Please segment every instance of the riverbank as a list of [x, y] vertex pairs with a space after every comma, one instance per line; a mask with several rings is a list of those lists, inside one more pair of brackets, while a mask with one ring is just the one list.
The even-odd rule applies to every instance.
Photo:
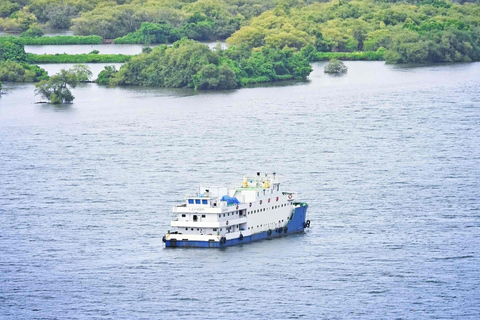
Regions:
[[37, 64], [48, 63], [55, 63], [59, 64], [68, 63], [122, 63], [129, 61], [134, 55], [114, 54], [52, 54], [43, 54], [39, 55], [35, 54], [27, 53], [27, 57], [31, 63]]
[[100, 44], [104, 43], [101, 37], [93, 35], [87, 36], [68, 36], [58, 35], [56, 36], [28, 37], [2, 36], [0, 36], [0, 42], [6, 42], [6, 41], [18, 43], [24, 45], [71, 45], [94, 44]]

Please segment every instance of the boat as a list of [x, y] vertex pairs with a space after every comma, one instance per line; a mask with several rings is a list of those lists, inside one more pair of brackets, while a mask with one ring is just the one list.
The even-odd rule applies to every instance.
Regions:
[[173, 229], [168, 231], [162, 239], [166, 247], [185, 247], [218, 248], [249, 243], [255, 241], [281, 237], [296, 233], [303, 233], [306, 228], [310, 227], [310, 221], [306, 219], [308, 204], [296, 200], [297, 194], [293, 192], [284, 192], [281, 188], [281, 177], [275, 173], [271, 174], [257, 172], [256, 175], [244, 176], [242, 183], [230, 187], [226, 186], [198, 186], [196, 194], [185, 196], [185, 202], [173, 207], [174, 216], [171, 225]]

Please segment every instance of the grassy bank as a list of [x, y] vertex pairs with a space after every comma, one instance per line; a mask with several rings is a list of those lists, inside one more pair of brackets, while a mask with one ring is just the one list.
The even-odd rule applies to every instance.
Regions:
[[0, 42], [11, 41], [9, 42], [19, 43], [23, 45], [69, 45], [92, 44], [102, 44], [102, 38], [99, 36], [62, 36], [58, 35], [58, 36], [29, 37], [0, 36]]
[[313, 61], [321, 61], [333, 59], [342, 60], [352, 60], [375, 61], [384, 61], [384, 52], [379, 50], [379, 51], [347, 52], [316, 52], [313, 58]]
[[128, 55], [118, 54], [76, 54], [72, 55], [68, 54], [45, 54], [39, 55], [27, 53], [28, 60], [32, 63], [38, 64], [43, 63], [123, 63], [129, 60], [132, 56]]

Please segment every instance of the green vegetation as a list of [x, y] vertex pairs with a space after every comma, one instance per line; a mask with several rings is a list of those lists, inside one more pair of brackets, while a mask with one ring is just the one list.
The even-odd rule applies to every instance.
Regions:
[[[320, 0], [0, 0], [0, 30], [23, 32], [20, 37], [0, 36], [0, 60], [3, 77], [17, 81], [38, 81], [44, 74], [26, 63], [127, 63], [118, 70], [113, 67], [106, 67], [97, 80], [98, 84], [176, 87], [189, 87], [199, 89], [231, 89], [251, 84], [289, 79], [305, 79], [311, 71], [308, 61], [333, 60], [384, 60], [388, 63], [423, 63], [480, 61], [480, 6], [478, 1], [460, 4], [442, 0], [335, 0], [327, 2]], [[94, 51], [88, 54], [70, 55], [66, 54], [46, 55], [25, 54], [23, 45], [71, 44], [101, 44], [104, 39], [114, 39], [114, 43], [162, 44], [176, 42], [172, 48], [162, 45], [152, 49], [147, 47], [138, 56], [118, 55], [104, 55]], [[76, 36], [42, 36], [44, 26], [74, 30]], [[226, 50], [212, 49], [192, 40], [211, 40], [226, 39], [230, 47]], [[57, 98], [65, 92], [59, 90], [53, 97], [67, 102], [69, 98]], [[47, 84], [55, 89], [60, 80]]]
[[6, 41], [2, 42], [0, 40], [0, 62], [8, 60], [24, 62], [26, 61], [27, 57], [26, 53], [25, 53], [23, 45], [22, 45], [17, 42]]
[[[97, 0], [2, 0], [0, 7], [0, 29], [25, 32], [21, 44], [72, 44], [101, 43], [102, 39], [115, 39], [115, 43], [159, 44], [176, 41], [184, 37], [197, 40], [227, 39], [228, 44], [237, 46], [246, 45], [252, 48], [266, 47], [274, 49], [293, 48], [300, 50], [311, 45], [317, 53], [309, 56], [310, 61], [333, 58], [344, 59], [350, 58], [370, 60], [385, 59], [390, 63], [416, 63], [462, 61], [478, 61], [480, 57], [480, 7], [478, 0], [458, 1], [462, 4], [441, 0], [337, 0], [326, 2], [318, 0]], [[40, 37], [39, 25], [62, 29], [72, 28], [78, 35], [87, 35], [89, 38], [65, 37]], [[333, 52], [350, 52], [356, 54], [335, 56], [322, 54]]]
[[26, 38], [37, 38], [43, 36], [44, 34], [43, 30], [37, 26], [31, 26], [28, 30], [24, 31], [21, 35], [21, 37]]
[[98, 63], [123, 63], [131, 59], [132, 56], [128, 55], [118, 54], [99, 54], [95, 53], [83, 54], [43, 54], [39, 55], [33, 54], [28, 53], [27, 56], [29, 61], [33, 63]]
[[36, 84], [35, 94], [43, 97], [49, 100], [51, 104], [69, 103], [73, 101], [74, 97], [69, 89], [74, 88], [81, 82], [89, 81], [92, 74], [86, 66], [78, 65], [69, 70], [62, 69], [60, 72], [50, 77], [49, 79], [43, 80]]
[[109, 85], [110, 83], [110, 79], [113, 78], [118, 71], [115, 67], [116, 66], [105, 66], [104, 70], [103, 70], [99, 73], [98, 77], [95, 82], [102, 85]]
[[251, 19], [250, 23], [233, 34], [227, 41], [231, 45], [243, 44], [255, 48], [259, 47], [280, 48], [287, 46], [299, 49], [311, 45], [319, 52], [344, 52], [367, 51], [375, 52], [382, 47], [387, 50], [381, 55], [389, 62], [396, 63], [412, 62], [421, 63], [430, 62], [475, 61], [480, 60], [480, 6], [476, 4], [456, 4], [440, 0], [429, 0], [414, 4], [403, 2], [378, 2], [371, 0], [345, 2], [336, 0], [328, 3], [316, 3], [306, 6], [294, 1], [284, 1], [274, 9], [264, 12], [259, 16]]
[[325, 65], [324, 71], [325, 73], [334, 74], [341, 74], [346, 73], [348, 69], [344, 64], [342, 61], [338, 60], [332, 59], [326, 67]]
[[9, 61], [0, 62], [0, 81], [21, 82], [36, 82], [48, 78], [48, 74], [45, 70], [35, 65], [30, 65], [26, 63], [22, 62]]
[[143, 53], [138, 56], [134, 57], [117, 71], [109, 68], [101, 72], [98, 82], [113, 85], [135, 85], [169, 87], [187, 87], [199, 89], [230, 89], [251, 84], [291, 79], [305, 79], [310, 73], [312, 69], [303, 55], [291, 49], [287, 48], [281, 50], [277, 49], [264, 48], [260, 50], [253, 50], [247, 46], [233, 47], [226, 50], [211, 50], [207, 46], [192, 40], [182, 39], [170, 47], [164, 45], [154, 48], [151, 53]]
[[[218, 39], [227, 37], [240, 28], [241, 23], [274, 6], [274, 0], [200, 0], [196, 1], [182, 0], [124, 0], [121, 5], [113, 6], [106, 3], [100, 3], [91, 11], [85, 12], [79, 17], [73, 20], [73, 28], [77, 34], [89, 35], [96, 34], [106, 38], [118, 38], [134, 32], [141, 28], [141, 24], [145, 22], [164, 25], [168, 28], [183, 31], [180, 37], [192, 35], [196, 39]], [[142, 34], [137, 34], [127, 39], [138, 41]]]
[[102, 38], [98, 36], [52, 36], [32, 37], [26, 35], [21, 37], [5, 36], [0, 36], [0, 42], [4, 42], [6, 41], [19, 43], [23, 45], [63, 45], [90, 44], [102, 44]]

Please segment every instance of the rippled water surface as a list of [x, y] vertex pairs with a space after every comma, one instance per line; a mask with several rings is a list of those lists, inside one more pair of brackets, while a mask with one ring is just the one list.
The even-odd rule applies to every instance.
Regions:
[[[64, 53], [71, 54], [80, 54], [89, 53], [95, 50], [98, 50], [100, 54], [118, 54], [135, 55], [141, 53], [144, 47], [153, 47], [157, 45], [153, 45], [149, 46], [136, 44], [96, 44], [92, 45], [26, 45], [24, 50], [28, 53], [41, 54], [60, 54]], [[216, 47], [219, 43], [223, 48], [227, 48], [225, 42], [220, 42], [213, 41], [209, 42], [202, 42], [211, 48]], [[167, 44], [170, 46], [173, 44]]]
[[[480, 63], [416, 67], [396, 67], [377, 62], [348, 62], [349, 73], [336, 78], [322, 73], [323, 64], [316, 64], [310, 80], [223, 92], [138, 88], [104, 88], [90, 83], [74, 89], [75, 104], [58, 107], [36, 103], [32, 85], [3, 84], [7, 94], [0, 98], [0, 319], [220, 319], [479, 319], [480, 302]], [[298, 191], [301, 199], [309, 203], [308, 217], [313, 225], [305, 234], [223, 249], [165, 249], [161, 239], [172, 218], [171, 207], [202, 182], [222, 184], [240, 180], [244, 173], [258, 170], [281, 173], [286, 179], [285, 188]]]

